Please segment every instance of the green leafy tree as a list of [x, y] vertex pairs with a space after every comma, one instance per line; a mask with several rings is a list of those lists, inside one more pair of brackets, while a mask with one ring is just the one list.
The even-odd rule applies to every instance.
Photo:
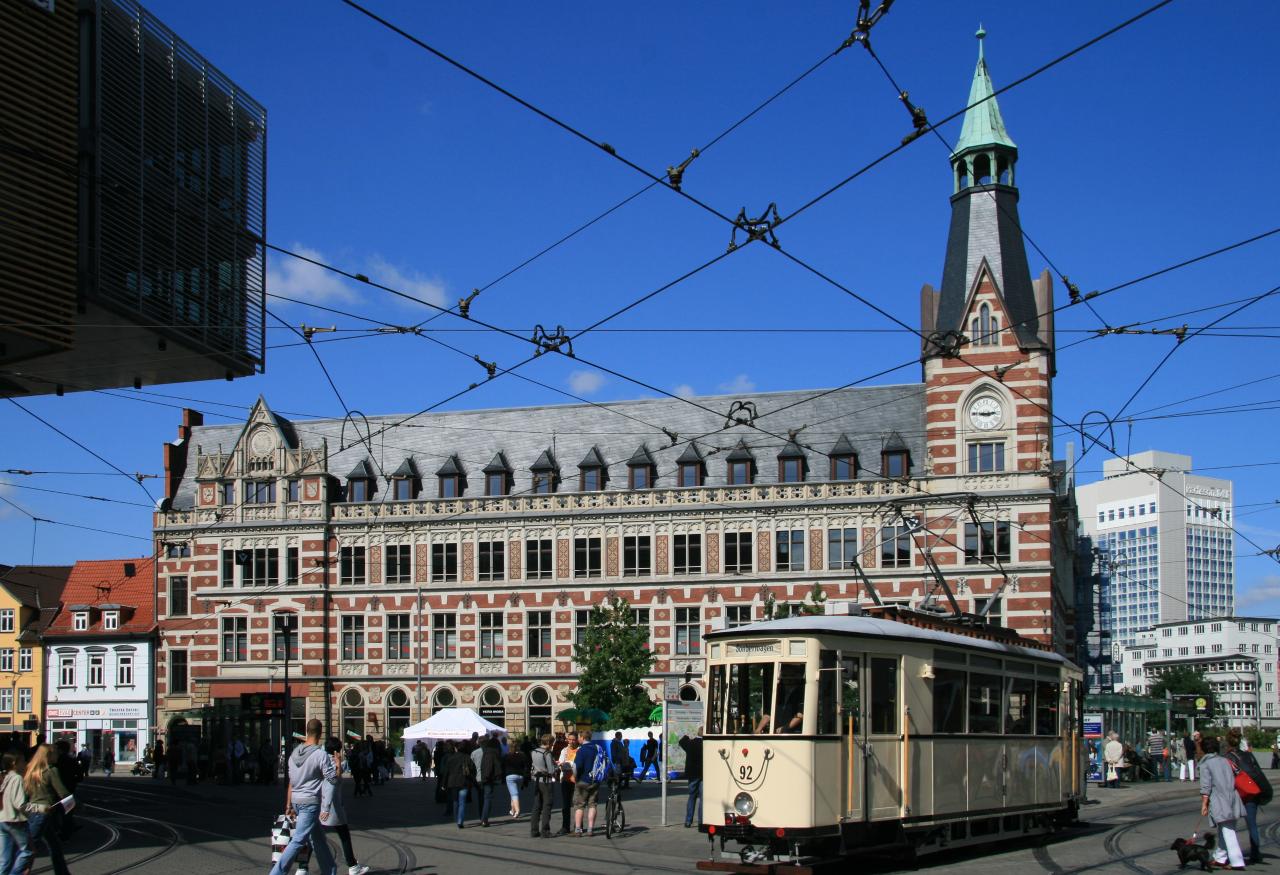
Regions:
[[1176, 695], [1180, 694], [1201, 695], [1208, 696], [1211, 692], [1210, 685], [1203, 673], [1189, 666], [1181, 666], [1172, 668], [1160, 675], [1150, 688], [1148, 694], [1152, 697], [1161, 699], [1165, 698], [1166, 691]]
[[828, 597], [822, 589], [821, 585], [815, 582], [811, 590], [806, 596], [804, 601], [795, 613], [801, 615], [823, 615], [825, 612], [825, 603]]
[[622, 728], [648, 725], [653, 705], [642, 682], [654, 667], [655, 657], [648, 647], [648, 628], [639, 624], [628, 602], [622, 598], [593, 608], [581, 642], [575, 646], [574, 657], [581, 670], [577, 688], [569, 697], [578, 709], [594, 708], [609, 713], [608, 728]]

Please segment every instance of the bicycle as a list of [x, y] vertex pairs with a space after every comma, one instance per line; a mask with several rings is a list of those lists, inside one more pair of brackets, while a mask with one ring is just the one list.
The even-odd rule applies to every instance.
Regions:
[[607, 782], [610, 792], [606, 805], [605, 818], [605, 834], [607, 839], [611, 839], [614, 834], [622, 832], [626, 827], [626, 816], [621, 791], [621, 783], [617, 774], [612, 774]]

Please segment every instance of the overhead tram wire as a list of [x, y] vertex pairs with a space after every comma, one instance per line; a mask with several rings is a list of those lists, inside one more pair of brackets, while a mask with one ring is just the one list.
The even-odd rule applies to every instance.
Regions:
[[[971, 109], [999, 96], [1025, 83], [1137, 22], [1149, 15], [1170, 4], [1173, 0], [1160, 1], [1085, 42], [1056, 57], [1005, 86], [994, 90], [990, 96], [954, 112], [929, 126], [926, 131], [940, 127], [963, 115]], [[908, 147], [918, 137], [894, 147], [818, 194], [782, 218], [774, 228], [792, 220], [894, 155]]]
[[154, 509], [151, 505], [107, 497], [45, 488], [9, 481], [0, 481], [0, 488], [16, 488], [51, 494], [80, 498], [100, 502], [119, 504], [152, 510]]
[[[42, 523], [78, 529], [108, 535], [150, 541], [150, 538], [61, 521], [35, 515], [22, 506], [1, 494], [0, 500], [14, 508], [32, 520], [34, 524]], [[34, 553], [34, 531], [33, 533], [33, 555]]]

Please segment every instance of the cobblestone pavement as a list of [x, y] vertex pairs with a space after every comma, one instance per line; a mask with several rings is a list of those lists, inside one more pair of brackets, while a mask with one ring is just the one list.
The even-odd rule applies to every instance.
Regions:
[[[514, 822], [507, 818], [506, 792], [498, 791], [491, 828], [481, 829], [472, 803], [466, 829], [460, 831], [444, 817], [427, 784], [399, 779], [376, 789], [373, 798], [348, 798], [347, 805], [358, 859], [372, 867], [372, 874], [552, 872], [610, 875], [614, 873], [693, 872], [696, 860], [709, 852], [706, 836], [682, 827], [685, 799], [684, 784], [672, 783], [668, 809], [670, 827], [661, 826], [657, 785], [633, 785], [627, 797], [628, 831], [615, 839], [565, 837], [532, 839], [527, 816]], [[93, 778], [81, 786], [75, 818], [81, 824], [66, 847], [73, 875], [255, 873], [266, 875], [270, 866], [269, 829], [283, 802], [283, 787], [176, 785], [141, 778]], [[970, 849], [920, 858], [919, 869], [1005, 875], [1099, 873], [1163, 875], [1177, 871], [1177, 857], [1167, 848], [1175, 837], [1191, 832], [1198, 818], [1198, 788], [1190, 783], [1131, 785], [1118, 790], [1091, 790], [1093, 801], [1082, 814], [1086, 824], [1046, 841], [1007, 842], [984, 850]], [[1280, 821], [1264, 810], [1259, 820], [1270, 863], [1261, 870], [1280, 870]], [[858, 871], [893, 872], [901, 865], [862, 860]], [[51, 871], [46, 855], [36, 859], [38, 875]], [[342, 860], [334, 839], [335, 857]]]

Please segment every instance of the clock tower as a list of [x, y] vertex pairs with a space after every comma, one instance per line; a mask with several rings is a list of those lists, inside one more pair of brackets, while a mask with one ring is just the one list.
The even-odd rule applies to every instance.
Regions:
[[978, 58], [961, 133], [951, 157], [952, 214], [939, 291], [926, 284], [921, 292], [922, 360], [926, 390], [928, 464], [934, 476], [1047, 474], [1052, 454], [1051, 382], [1054, 372], [1052, 281], [1047, 271], [1034, 281], [1030, 275], [1018, 211], [1019, 191], [1016, 185], [1017, 147], [1005, 127], [983, 51], [984, 30], [978, 30]]

